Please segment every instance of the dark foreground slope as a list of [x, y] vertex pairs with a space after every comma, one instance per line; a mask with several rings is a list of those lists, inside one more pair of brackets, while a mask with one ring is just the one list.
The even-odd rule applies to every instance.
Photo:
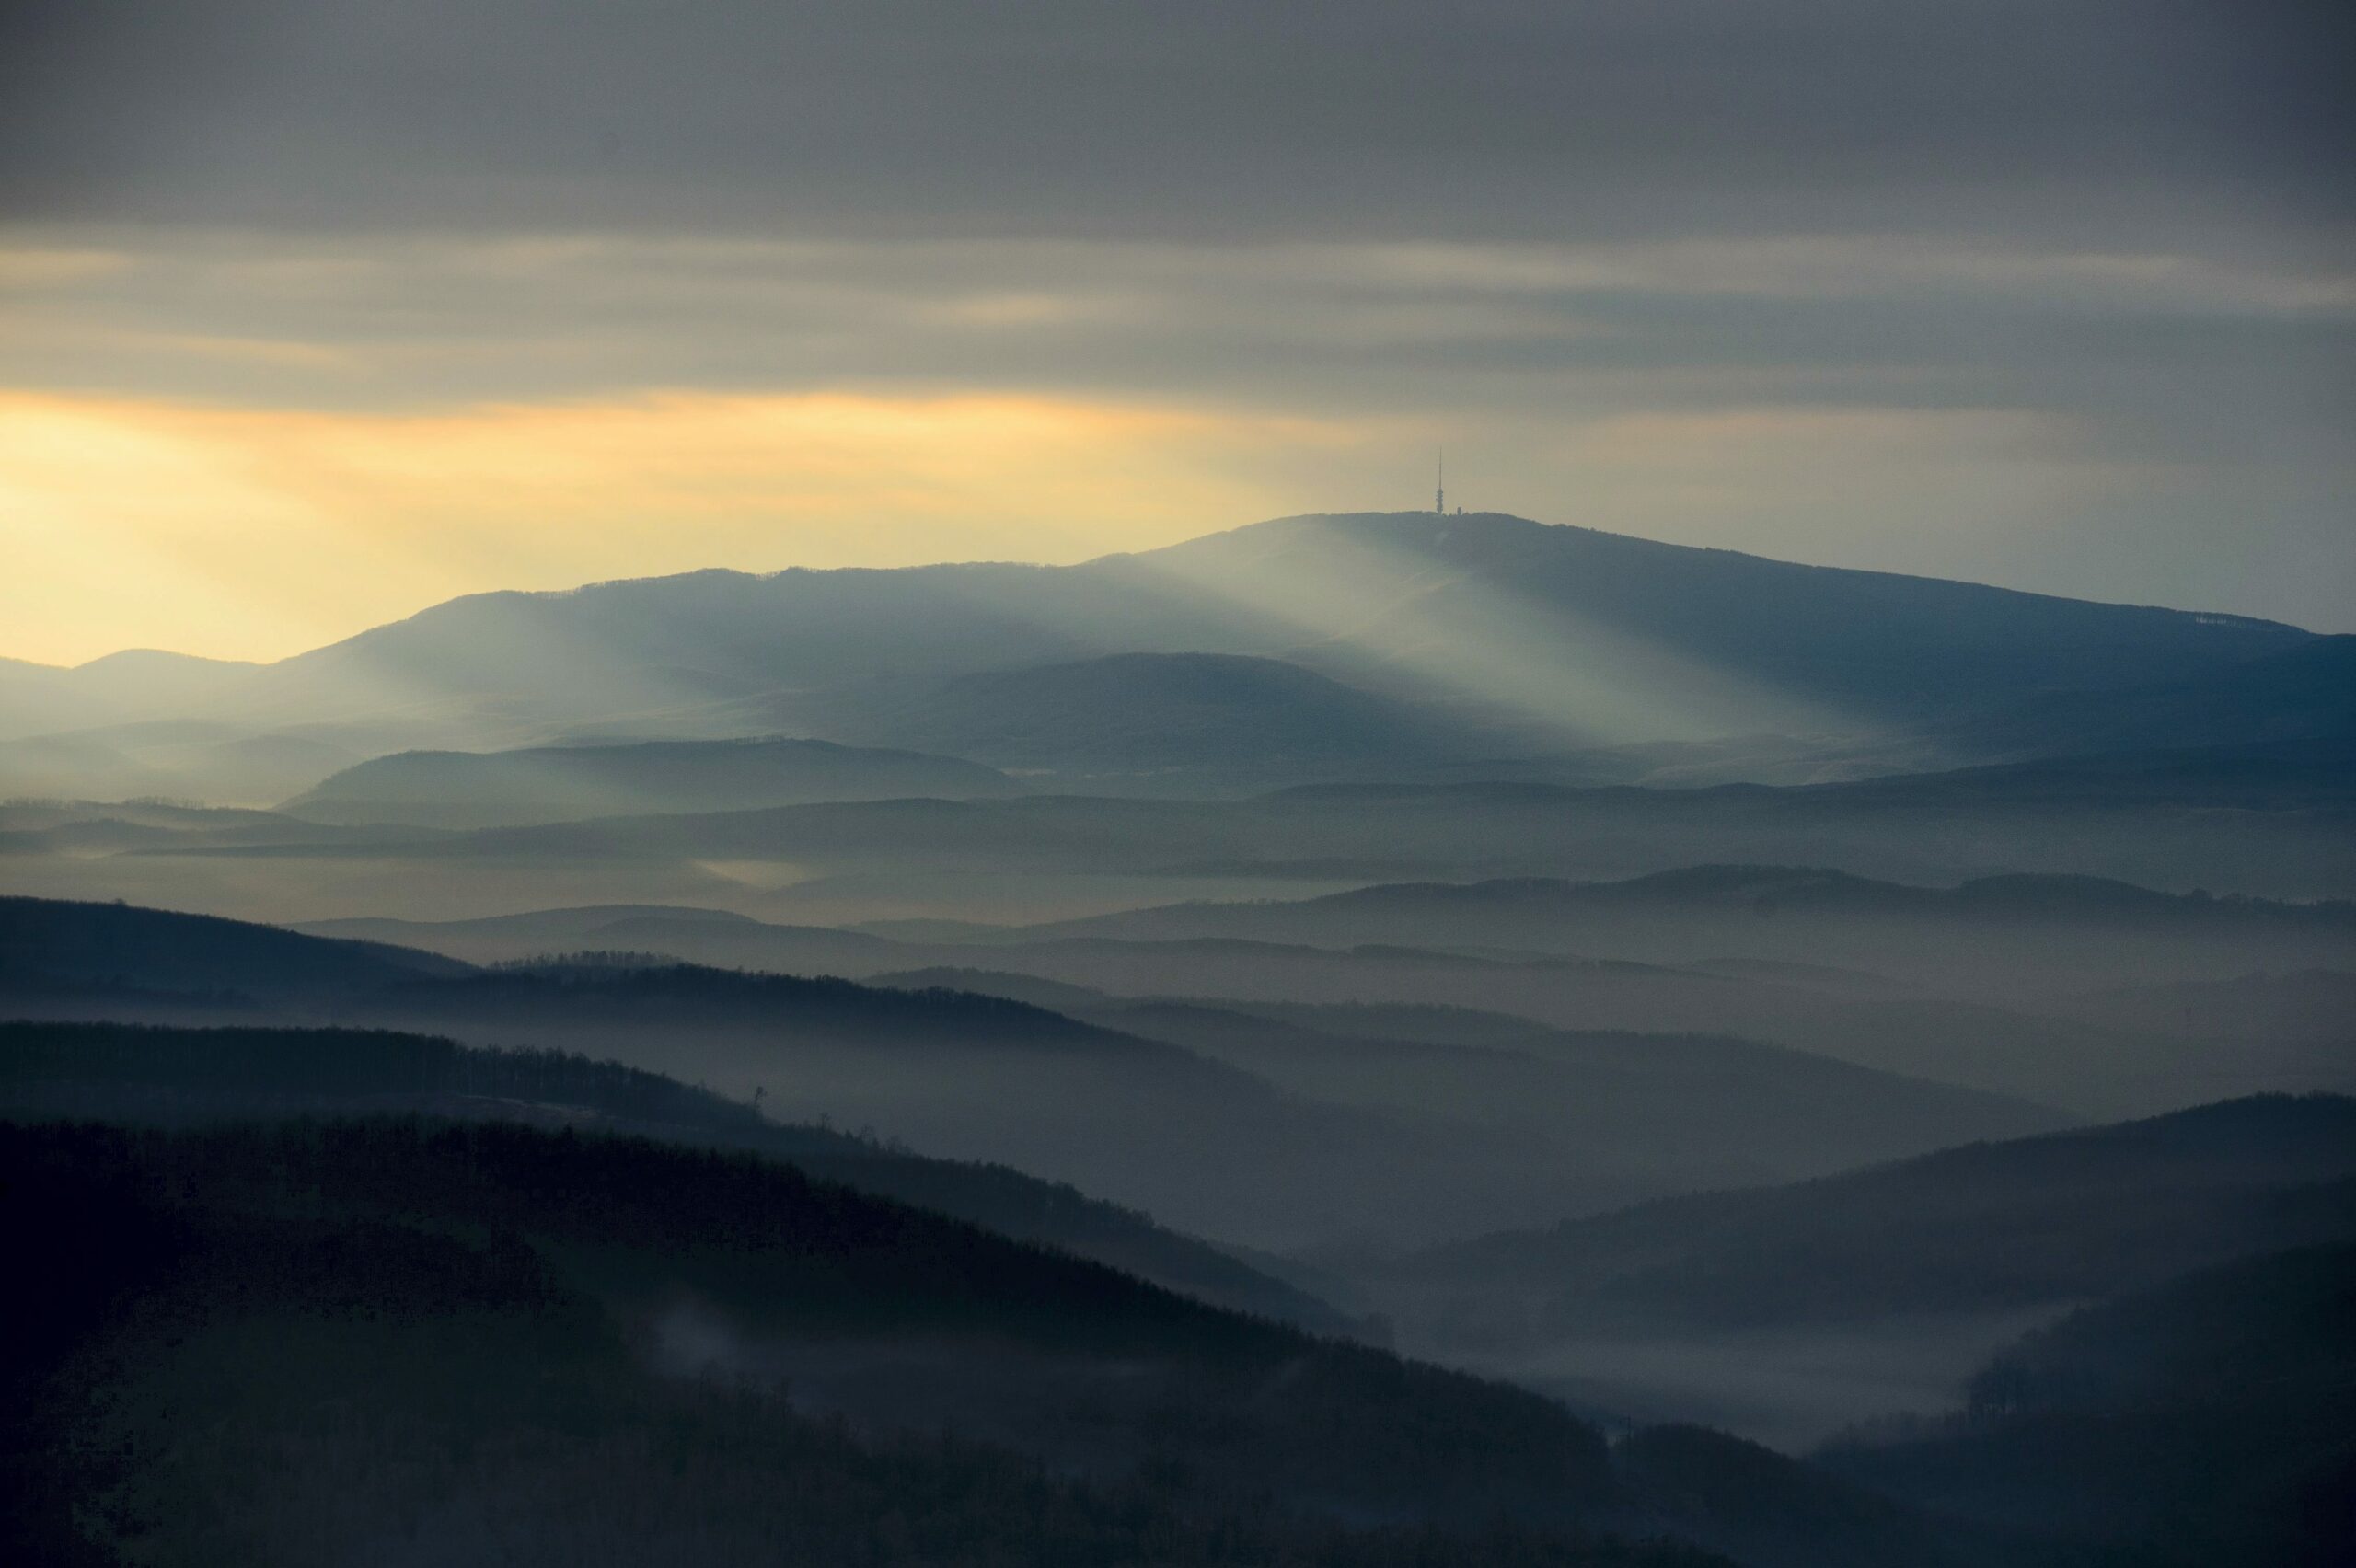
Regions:
[[748, 1159], [494, 1124], [439, 1127], [395, 1121], [175, 1134], [76, 1125], [0, 1129], [0, 1193], [17, 1264], [46, 1288], [9, 1299], [6, 1514], [21, 1561], [293, 1563], [326, 1561], [988, 1563], [1249, 1562], [1661, 1564], [1696, 1561], [1684, 1551], [1598, 1545], [1582, 1532], [1620, 1503], [1602, 1441], [1538, 1398], [1195, 1305], [1131, 1279]]
[[[2356, 1560], [2356, 1245], [2299, 1249], [2220, 1265], [2080, 1311], [1998, 1355], [1970, 1381], [1967, 1411], [1945, 1421], [1891, 1424], [1849, 1435], [1823, 1451], [1824, 1461], [1847, 1477], [1958, 1516], [2033, 1527], [2095, 1560], [2165, 1564], [2263, 1563], [2320, 1567]], [[2119, 1557], [2096, 1557], [2103, 1541]]]

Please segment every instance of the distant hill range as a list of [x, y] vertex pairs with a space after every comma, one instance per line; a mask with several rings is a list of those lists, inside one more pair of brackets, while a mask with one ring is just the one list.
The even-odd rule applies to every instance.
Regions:
[[279, 996], [371, 990], [409, 981], [472, 973], [471, 964], [425, 952], [367, 941], [323, 939], [251, 923], [133, 906], [0, 896], [0, 998], [75, 990], [218, 996], [232, 992]]
[[1738, 960], [1737, 972], [1769, 976], [1758, 964], [1807, 965], [1837, 950], [1845, 964], [1916, 984], [1932, 984], [1971, 968], [1989, 985], [2092, 984], [2107, 970], [2167, 974], [2169, 963], [2237, 964], [2252, 970], [2356, 963], [2356, 902], [2305, 903], [2167, 893], [2101, 877], [2021, 873], [1979, 878], [1947, 888], [1906, 884], [1806, 866], [1708, 865], [1623, 880], [1582, 882], [1541, 878], [1382, 884], [1294, 902], [1186, 903], [991, 933], [993, 939], [1245, 940], [1345, 949], [1369, 944], [1445, 944], [1455, 951], [1566, 954], [1683, 965]]
[[1388, 513], [1283, 518], [1161, 550], [1058, 568], [987, 564], [756, 575], [713, 571], [543, 594], [474, 594], [272, 665], [223, 664], [143, 651], [70, 669], [0, 665], [0, 740], [73, 733], [103, 748], [112, 725], [195, 720], [363, 755], [424, 747], [489, 750], [621, 736], [707, 739], [783, 732], [965, 755], [1005, 768], [1230, 785], [1266, 778], [1404, 776], [1547, 758], [1565, 781], [1837, 777], [2049, 755], [2273, 742], [2356, 730], [2356, 641], [2249, 618], [2076, 601], [1969, 584], [1775, 561], [1492, 514]]
[[[1461, 1052], [1352, 1038], [1355, 1014], [1324, 1031], [1207, 1008], [1134, 1010], [1107, 997], [1079, 1017], [994, 994], [988, 976], [926, 987], [699, 967], [644, 955], [587, 956], [487, 969], [405, 949], [138, 908], [0, 898], [0, 1016], [248, 1025], [370, 1025], [486, 1045], [588, 1053], [764, 1102], [780, 1116], [882, 1127], [933, 1153], [1013, 1166], [1152, 1213], [1189, 1231], [1264, 1249], [1363, 1233], [1422, 1239], [1545, 1219], [1682, 1188], [1703, 1171], [1714, 1183], [1785, 1178], [1978, 1137], [2041, 1130], [2071, 1120], [2045, 1106], [1729, 1038], [1566, 1037], [1525, 1024], [1502, 1049]], [[870, 971], [935, 955], [872, 939]], [[596, 910], [554, 917], [549, 932], [601, 930]], [[775, 933], [780, 929], [722, 917], [671, 923]]]
[[290, 814], [322, 823], [417, 822], [449, 827], [479, 827], [623, 815], [745, 810], [821, 801], [927, 797], [959, 799], [1011, 792], [1011, 780], [992, 768], [953, 757], [840, 745], [825, 741], [771, 738], [538, 747], [493, 753], [405, 752], [377, 758], [336, 774], [283, 807]]

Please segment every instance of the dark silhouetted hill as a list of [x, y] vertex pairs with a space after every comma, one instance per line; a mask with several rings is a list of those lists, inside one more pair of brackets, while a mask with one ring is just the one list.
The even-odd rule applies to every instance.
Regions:
[[[45, 1283], [7, 1335], [9, 1528], [20, 1561], [59, 1562], [64, 1550], [173, 1565], [339, 1556], [398, 1539], [428, 1557], [495, 1531], [508, 1561], [1262, 1562], [1625, 1565], [1691, 1561], [1691, 1554], [1596, 1544], [1583, 1532], [1618, 1501], [1597, 1433], [1538, 1397], [1191, 1303], [1132, 1278], [749, 1158], [497, 1124], [329, 1123], [171, 1134], [85, 1126], [0, 1127], [0, 1193], [16, 1264]], [[191, 1408], [205, 1412], [202, 1442], [172, 1441]], [[1404, 1529], [1343, 1532], [1342, 1517]]]
[[328, 940], [260, 925], [125, 905], [0, 897], [0, 995], [88, 987], [159, 991], [284, 993], [365, 990], [426, 976], [458, 974], [469, 966], [437, 955], [373, 943]]
[[2259, 1562], [2310, 1568], [2346, 1562], [2356, 1545], [2356, 1246], [2342, 1244], [2283, 1251], [2218, 1265], [2081, 1310], [2003, 1353], [1971, 1378], [1962, 1416], [1862, 1432], [1826, 1447], [1820, 1459], [1843, 1476], [1940, 1512], [2042, 1535], [2062, 1552], [2091, 1553], [2103, 1542], [2122, 1560], [2162, 1566]]

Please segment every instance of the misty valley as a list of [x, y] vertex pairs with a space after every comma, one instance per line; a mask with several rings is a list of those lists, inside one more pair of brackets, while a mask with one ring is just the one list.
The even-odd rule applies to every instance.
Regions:
[[2108, 605], [1439, 512], [1291, 517], [1085, 564], [697, 573], [466, 597], [275, 663], [128, 652], [72, 667], [0, 661], [0, 1203], [14, 1265], [0, 1376], [6, 1562], [74, 1564], [1367, 1564], [1378, 1568], [2100, 1568], [2348, 1563], [2356, 1551], [2356, 640], [2241, 617]]

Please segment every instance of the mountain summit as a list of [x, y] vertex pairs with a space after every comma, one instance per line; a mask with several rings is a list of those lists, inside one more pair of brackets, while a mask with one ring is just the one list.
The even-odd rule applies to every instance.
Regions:
[[[1265, 754], [1296, 709], [1349, 740], [1293, 736], [1276, 750], [1345, 751], [1353, 765], [1430, 756], [1438, 736], [1460, 757], [1795, 735], [1850, 755], [1888, 753], [1904, 765], [1988, 760], [2115, 744], [2097, 731], [2106, 709], [2160, 718], [2119, 744], [2198, 744], [2327, 732], [2349, 724], [2348, 699], [2306, 666], [2346, 663], [2345, 640], [2242, 617], [2085, 602], [1951, 582], [1783, 562], [1494, 514], [1298, 515], [1161, 548], [1060, 568], [985, 563], [888, 570], [705, 571], [549, 593], [473, 594], [273, 665], [225, 667], [173, 684], [175, 709], [269, 733], [302, 728], [364, 754], [421, 746], [503, 747], [614, 734], [686, 739], [782, 733], [977, 755], [999, 767], [1054, 770], [1073, 763], [1072, 722], [1050, 721], [1071, 701], [1122, 711], [1125, 730], [1195, 736], [1185, 756]], [[31, 732], [93, 675], [18, 665], [0, 686], [0, 734]], [[1203, 737], [1206, 714], [1274, 694], [1283, 709]], [[1222, 655], [1295, 666], [1173, 664], [1135, 655]], [[115, 721], [154, 717], [110, 686], [95, 708]], [[2231, 688], [2231, 703], [2172, 704], [2171, 690]], [[1008, 737], [1047, 734], [1034, 756]]]

